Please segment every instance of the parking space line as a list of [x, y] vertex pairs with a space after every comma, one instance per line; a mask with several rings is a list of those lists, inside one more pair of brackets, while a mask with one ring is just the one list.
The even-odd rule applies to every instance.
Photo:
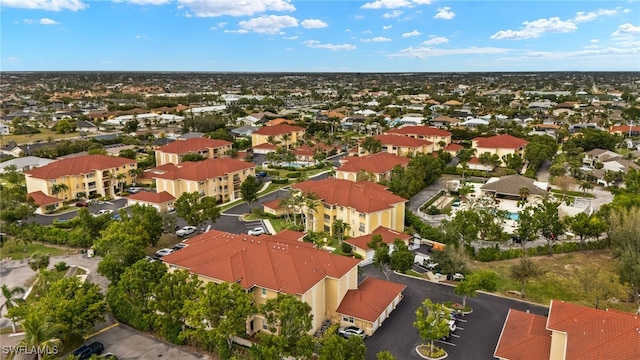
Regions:
[[457, 338], [461, 337], [459, 336], [461, 335], [452, 334], [450, 335]]
[[464, 330], [464, 328], [460, 327], [456, 327], [457, 331], [459, 329], [460, 330]]
[[455, 347], [456, 345], [452, 343], [446, 341], [440, 340], [434, 340], [437, 342], [448, 345], [453, 346]]
[[466, 324], [467, 320], [461, 319], [459, 319], [458, 317], [457, 321], [461, 322], [465, 322]]

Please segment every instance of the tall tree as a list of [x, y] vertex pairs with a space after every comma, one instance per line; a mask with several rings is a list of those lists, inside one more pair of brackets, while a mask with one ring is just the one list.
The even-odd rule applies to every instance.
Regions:
[[235, 283], [207, 283], [205, 287], [199, 289], [195, 297], [187, 301], [185, 306], [188, 316], [188, 322], [194, 326], [193, 333], [200, 342], [214, 344], [218, 354], [225, 359], [231, 358], [234, 337], [244, 334], [246, 330], [246, 322], [248, 317], [255, 313], [252, 294], [247, 292], [239, 285]]
[[284, 295], [280, 294], [275, 298], [269, 299], [260, 309], [260, 313], [264, 315], [270, 332], [276, 333], [286, 339], [286, 346], [284, 350], [285, 354], [291, 356], [298, 356], [314, 350], [297, 347], [298, 343], [309, 339], [308, 333], [312, 326], [313, 316], [311, 313], [311, 306], [307, 303], [299, 300], [291, 295]]
[[425, 299], [421, 306], [416, 311], [416, 320], [412, 325], [417, 328], [422, 339], [430, 342], [430, 353], [434, 354], [434, 341], [439, 340], [451, 333], [448, 322], [451, 316], [450, 312], [446, 310], [442, 304], [434, 303], [429, 299]]
[[240, 192], [243, 200], [246, 201], [249, 208], [250, 213], [252, 209], [252, 204], [257, 200], [257, 196], [259, 189], [260, 191], [261, 184], [255, 177], [250, 175], [243, 181], [240, 188]]
[[100, 238], [96, 240], [94, 246], [97, 254], [102, 256], [102, 260], [98, 263], [98, 272], [106, 277], [113, 282], [118, 280], [128, 267], [132, 265], [145, 256], [144, 250], [148, 244], [147, 239], [145, 239], [144, 234], [137, 231], [133, 231], [127, 222], [122, 222], [114, 221], [103, 231]]
[[637, 234], [640, 234], [640, 207], [633, 207], [629, 209], [617, 209], [612, 212], [609, 218], [609, 223], [610, 229], [609, 234], [612, 244], [612, 252], [614, 256], [618, 261], [617, 266], [617, 271], [622, 282], [627, 284], [632, 289], [634, 299], [638, 304], [638, 312], [640, 315], [640, 239]]
[[548, 255], [553, 256], [553, 250], [552, 245], [557, 239], [559, 235], [563, 233], [565, 227], [559, 216], [558, 210], [560, 203], [547, 199], [543, 199], [542, 203], [536, 205], [534, 218], [539, 230], [543, 236], [547, 241]]
[[[2, 284], [1, 289], [2, 295], [5, 301], [0, 306], [0, 312], [4, 310], [8, 311], [21, 303], [25, 300], [21, 297], [25, 292], [24, 288], [17, 286], [10, 289], [6, 284]], [[10, 318], [12, 323], [12, 330], [15, 334], [16, 331], [15, 320], [16, 319]]]
[[182, 270], [165, 273], [157, 284], [152, 288], [153, 295], [150, 299], [149, 307], [162, 315], [155, 317], [156, 328], [159, 329], [161, 335], [173, 343], [182, 344], [184, 337], [179, 336], [185, 331], [185, 320], [187, 316], [188, 306], [188, 302], [196, 298], [201, 282], [196, 275], [190, 275], [188, 271]]
[[392, 272], [391, 262], [391, 258], [389, 254], [389, 246], [383, 240], [381, 234], [374, 234], [372, 239], [367, 245], [372, 249], [374, 249], [373, 265], [381, 271], [385, 276], [388, 282], [390, 273]]
[[341, 243], [344, 238], [344, 232], [349, 230], [350, 229], [350, 225], [346, 222], [341, 219], [335, 219], [332, 225], [332, 229], [333, 235], [337, 238], [339, 243]]
[[381, 151], [382, 151], [382, 145], [381, 141], [376, 139], [372, 137], [367, 137], [361, 142], [360, 146], [365, 152], [370, 154], [377, 153]]
[[580, 213], [575, 216], [566, 220], [567, 223], [572, 232], [579, 237], [581, 249], [584, 250], [586, 240], [591, 237], [598, 237], [607, 230], [607, 223], [602, 219], [595, 215], [588, 215], [584, 213]]
[[391, 268], [399, 272], [404, 273], [410, 269], [411, 269], [413, 265], [414, 255], [404, 241], [399, 239], [394, 239], [394, 251], [391, 253], [390, 258]]
[[320, 349], [318, 360], [364, 360], [366, 353], [366, 347], [362, 338], [355, 336], [353, 336], [347, 339], [335, 334], [333, 334], [325, 338]]
[[[65, 331], [65, 327], [61, 324], [53, 322], [50, 318], [32, 311], [21, 323], [23, 329], [25, 334], [23, 339], [19, 342], [18, 346], [27, 346], [28, 348], [47, 349], [52, 354], [57, 354], [62, 348], [62, 342], [59, 337], [62, 332]], [[41, 360], [43, 355], [39, 350], [36, 355], [36, 359]]]
[[601, 266], [589, 265], [577, 270], [575, 274], [575, 278], [577, 283], [577, 287], [584, 296], [593, 302], [593, 306], [598, 310], [601, 300], [613, 298], [624, 298], [626, 295], [625, 287], [620, 283], [619, 277], [615, 274]]
[[207, 220], [215, 221], [220, 215], [220, 210], [213, 198], [207, 196], [201, 197], [200, 193], [194, 192], [189, 193], [185, 192], [174, 203], [176, 214], [180, 217], [186, 220], [188, 224], [199, 227]]
[[510, 269], [510, 277], [517, 281], [521, 284], [521, 295], [523, 299], [525, 296], [525, 287], [530, 280], [540, 276], [543, 272], [537, 265], [534, 261], [529, 258], [524, 257], [520, 259], [518, 263], [512, 265]]
[[458, 282], [454, 290], [455, 293], [463, 296], [463, 300], [462, 307], [466, 309], [466, 301], [468, 296], [474, 297], [477, 295], [477, 291], [480, 287], [480, 279], [474, 272], [464, 278], [462, 281]]

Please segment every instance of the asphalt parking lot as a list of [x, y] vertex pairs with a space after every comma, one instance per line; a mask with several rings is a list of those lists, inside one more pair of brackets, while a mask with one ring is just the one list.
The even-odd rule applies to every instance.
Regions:
[[[388, 350], [398, 359], [422, 359], [415, 351], [415, 347], [425, 342], [420, 337], [417, 330], [412, 326], [415, 319], [415, 311], [425, 299], [429, 298], [435, 302], [442, 302], [450, 300], [462, 303], [462, 297], [455, 294], [451, 286], [425, 281], [419, 279], [391, 274], [389, 281], [406, 284], [407, 288], [404, 293], [404, 298], [373, 336], [366, 339], [367, 353], [366, 359], [375, 360], [377, 351]], [[465, 316], [457, 323], [458, 327], [451, 337], [446, 341], [439, 341], [435, 344], [445, 349], [448, 354], [448, 359], [494, 359], [493, 354], [508, 311], [511, 308], [543, 315], [549, 311], [546, 307], [510, 299], [479, 293], [477, 297], [467, 298], [467, 302], [473, 309], [473, 313]], [[372, 276], [384, 279], [383, 275], [371, 265], [363, 267], [365, 276]]]
[[103, 354], [109, 352], [115, 354], [119, 360], [148, 360], [161, 358], [166, 359], [194, 360], [199, 359], [210, 359], [210, 357], [188, 351], [182, 348], [160, 340], [131, 329], [124, 325], [120, 325], [112, 328], [87, 340], [86, 344], [96, 341], [101, 342], [105, 348]]

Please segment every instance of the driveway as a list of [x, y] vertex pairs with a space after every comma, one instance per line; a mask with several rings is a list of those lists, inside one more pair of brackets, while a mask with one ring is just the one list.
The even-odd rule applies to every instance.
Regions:
[[105, 348], [104, 353], [110, 352], [117, 356], [121, 360], [148, 360], [161, 358], [166, 359], [194, 360], [199, 359], [208, 359], [211, 357], [191, 352], [181, 347], [163, 341], [134, 330], [125, 325], [119, 325], [103, 332], [87, 340], [88, 343], [95, 341], [101, 342]]
[[[55, 219], [64, 220], [69, 220], [76, 216], [76, 214], [79, 208], [77, 208], [62, 214], [51, 214], [45, 215], [37, 214], [30, 218], [25, 221], [30, 222], [35, 222], [41, 225], [48, 225], [52, 223]], [[105, 202], [102, 204], [95, 203], [88, 207], [89, 212], [93, 214], [97, 213], [99, 210], [106, 209], [112, 210], [116, 214], [119, 210], [127, 205], [127, 200], [123, 198], [114, 200]]]
[[[412, 326], [415, 319], [415, 311], [425, 299], [429, 298], [435, 302], [443, 302], [449, 300], [462, 302], [462, 298], [453, 292], [453, 287], [403, 276], [392, 274], [389, 280], [407, 285], [403, 299], [398, 306], [373, 336], [366, 339], [365, 343], [367, 347], [367, 359], [374, 360], [379, 351], [388, 350], [398, 359], [421, 359], [415, 351], [415, 347], [424, 342], [420, 337], [417, 330]], [[542, 315], [546, 315], [548, 308], [511, 299], [484, 294], [479, 294], [474, 298], [468, 298], [467, 303], [474, 308], [473, 313], [466, 316], [458, 323], [459, 328], [447, 343], [437, 343], [437, 345], [445, 349], [449, 355], [448, 359], [494, 359], [493, 354], [509, 309], [513, 308]], [[363, 267], [365, 276], [372, 276], [384, 279], [383, 275], [371, 265]]]

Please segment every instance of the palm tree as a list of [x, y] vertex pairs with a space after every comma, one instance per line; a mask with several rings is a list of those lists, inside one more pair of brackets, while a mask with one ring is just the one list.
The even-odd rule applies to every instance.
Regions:
[[[1, 288], [2, 294], [5, 300], [5, 301], [0, 307], [0, 311], [5, 310], [7, 311], [12, 308], [16, 306], [25, 300], [21, 297], [25, 292], [24, 288], [16, 286], [10, 289], [6, 284], [3, 284]], [[15, 320], [11, 317], [12, 323], [12, 329], [15, 334], [16, 331]]]
[[139, 168], [134, 168], [136, 169], [130, 169], [129, 171], [129, 175], [132, 179], [132, 184], [135, 185], [137, 184], [137, 178], [142, 176], [144, 172], [144, 170]]
[[337, 237], [339, 243], [342, 243], [342, 241], [344, 237], [344, 232], [349, 230], [350, 229], [350, 225], [342, 220], [343, 219], [336, 219], [332, 225], [332, 227], [333, 235]]
[[291, 138], [291, 134], [286, 133], [288, 134], [282, 134], [282, 140], [284, 144], [286, 149], [288, 150], [289, 148], [289, 141]]
[[116, 178], [118, 182], [118, 187], [121, 194], [123, 191], [124, 186], [126, 183], [126, 179], [127, 175], [123, 173], [118, 173], [116, 176]]
[[586, 191], [589, 190], [593, 189], [594, 187], [592, 184], [586, 181], [585, 181], [580, 184], [580, 188], [583, 192], [583, 194], [586, 194]]
[[52, 185], [51, 186], [51, 194], [57, 196], [59, 193], [67, 191], [69, 189], [67, 185], [65, 184], [54, 184]]
[[523, 203], [525, 203], [530, 193], [528, 187], [523, 187], [519, 189], [519, 193], [520, 199]]
[[[44, 317], [42, 315], [35, 312], [30, 312], [21, 324], [24, 330], [25, 334], [24, 338], [20, 341], [19, 345], [39, 349], [47, 349], [53, 352], [56, 349], [61, 348], [61, 341], [59, 337], [61, 333], [66, 328], [61, 324], [53, 323], [50, 318]], [[36, 359], [42, 359], [42, 354], [38, 350]]]

